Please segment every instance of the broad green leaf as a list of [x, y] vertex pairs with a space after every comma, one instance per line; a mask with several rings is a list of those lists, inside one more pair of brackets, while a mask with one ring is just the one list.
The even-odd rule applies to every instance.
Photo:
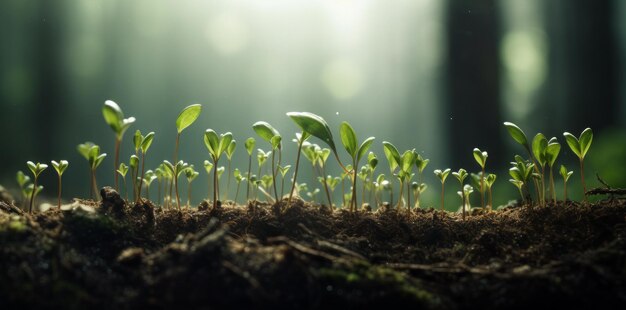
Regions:
[[153, 141], [154, 136], [154, 132], [150, 132], [141, 140], [143, 140], [141, 144], [142, 153], [146, 154], [151, 145]]
[[448, 168], [448, 169], [443, 170], [443, 171], [439, 169], [434, 170], [434, 174], [440, 179], [441, 183], [444, 183], [446, 179], [450, 173], [451, 169]]
[[584, 158], [590, 147], [593, 139], [593, 133], [591, 129], [592, 128], [586, 128], [581, 134], [579, 139], [579, 143], [581, 152], [581, 156]]
[[[125, 177], [128, 171], [128, 166], [126, 164], [122, 163], [120, 163], [119, 168], [118, 167], [117, 172], [123, 177]], [[157, 172], [161, 171], [159, 170], [161, 169], [157, 169]]]
[[463, 183], [464, 180], [467, 176], [468, 175], [466, 170], [462, 168], [461, 168], [457, 171], [459, 172], [454, 172], [452, 173], [455, 178], [461, 183]]
[[525, 134], [522, 130], [522, 129], [513, 123], [509, 122], [504, 122], [504, 125], [511, 136], [516, 142], [522, 145], [526, 148], [528, 148], [528, 140]]
[[344, 147], [350, 156], [355, 160], [357, 156], [357, 138], [353, 128], [352, 128], [350, 124], [344, 121], [340, 126], [340, 135], [342, 143]]
[[515, 167], [509, 169], [509, 173], [513, 179], [521, 181], [525, 180], [526, 178], [519, 168]]
[[270, 139], [270, 144], [271, 144], [273, 149], [280, 149], [281, 147], [282, 138], [280, 135], [276, 135]]
[[229, 145], [226, 151], [227, 158], [230, 160], [231, 160], [236, 148], [236, 140], [232, 140]]
[[87, 160], [89, 160], [89, 152], [91, 148], [95, 145], [93, 142], [89, 142], [89, 141], [82, 144], [79, 144], [77, 147], [78, 152]]
[[495, 182], [497, 177], [495, 174], [488, 174], [485, 180], [487, 184], [488, 188], [491, 188]]
[[260, 121], [253, 124], [253, 130], [263, 139], [268, 142], [271, 142], [271, 140], [274, 136], [279, 135], [278, 131], [272, 127], [269, 123], [262, 121]]
[[429, 162], [429, 159], [425, 159], [419, 154], [418, 153], [415, 163], [417, 168], [420, 173], [425, 169]]
[[542, 133], [538, 133], [533, 139], [532, 146], [532, 151], [534, 156], [542, 168], [545, 165], [547, 161], [546, 153], [548, 144], [548, 142], [546, 138]]
[[568, 132], [566, 132], [563, 134], [569, 147], [579, 158], [583, 158], [579, 141], [575, 136]]
[[66, 160], [61, 160], [58, 162], [57, 162], [53, 160], [51, 162], [52, 165], [59, 175], [62, 175], [69, 165], [69, 162]]
[[218, 157], [222, 155], [228, 148], [233, 139], [232, 133], [228, 132], [220, 135], [219, 147], [219, 151], [217, 155]]
[[394, 145], [389, 142], [385, 141], [383, 141], [383, 147], [384, 153], [388, 161], [390, 168], [391, 171], [394, 172], [401, 162], [400, 155], [397, 149]]
[[141, 145], [143, 141], [143, 135], [142, 135], [140, 130], [136, 130], [136, 131], [133, 137], [133, 141], [136, 153], [141, 147]]
[[359, 147], [357, 155], [357, 161], [361, 161], [360, 160], [365, 154], [369, 149], [375, 138], [374, 137], [370, 137], [363, 141]]
[[104, 104], [102, 111], [105, 121], [113, 130], [118, 136], [122, 132], [123, 128], [122, 129], [124, 118], [123, 113], [118, 105], [114, 102], [110, 100], [106, 100]]
[[135, 155], [131, 155], [130, 158], [129, 162], [129, 166], [134, 169], [135, 168], [137, 168], [139, 163], [139, 157]]
[[210, 154], [214, 156], [214, 157], [218, 157], [220, 139], [215, 131], [211, 129], [207, 129], [205, 132], [204, 139], [205, 145], [207, 148]]
[[202, 106], [199, 104], [194, 104], [186, 107], [181, 111], [176, 120], [176, 124], [177, 130], [179, 134], [186, 128], [193, 124], [199, 116], [202, 110]]
[[560, 152], [561, 148], [560, 142], [559, 144], [554, 137], [549, 142], [546, 150], [547, 160], [548, 165], [551, 167], [553, 166]]
[[253, 151], [255, 147], [255, 139], [251, 137], [250, 137], [245, 141], [244, 145], [246, 149], [247, 153], [248, 151], [249, 156], [251, 156]]
[[477, 148], [474, 148], [473, 153], [473, 155], [477, 163], [483, 168], [485, 167], [488, 154], [487, 152], [484, 152]]
[[[290, 112], [286, 114], [306, 133], [314, 136], [320, 139], [328, 144], [332, 151], [336, 154], [337, 152], [335, 144], [333, 138], [332, 133], [328, 125], [325, 120], [321, 117], [312, 113], [306, 112]], [[302, 138], [305, 139], [309, 137], [305, 134]]]
[[413, 166], [415, 154], [414, 150], [407, 150], [402, 154], [401, 159], [401, 171], [402, 171], [406, 174], [410, 173]]

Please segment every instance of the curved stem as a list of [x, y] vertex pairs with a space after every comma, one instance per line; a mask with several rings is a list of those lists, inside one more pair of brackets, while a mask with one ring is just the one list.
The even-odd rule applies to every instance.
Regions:
[[586, 203], [587, 199], [586, 192], [586, 187], [584, 175], [584, 166], [583, 159], [580, 159], [580, 163], [581, 179], [582, 184], [583, 188], [583, 199]]
[[325, 191], [329, 205], [329, 206], [332, 210], [332, 201], [330, 193], [328, 187], [327, 180], [325, 176], [326, 175], [325, 168], [325, 164], [321, 165], [322, 173], [322, 178]]
[[275, 166], [275, 149], [272, 153], [272, 182], [274, 191], [275, 199], [275, 203], [279, 203], [277, 187], [276, 182], [276, 176], [277, 170]]
[[143, 184], [143, 180], [145, 172], [145, 154], [146, 153], [142, 152], [142, 163], [141, 174], [139, 182], [138, 191], [138, 197], [136, 201], [136, 203], [140, 203], [141, 199], [141, 193]]
[[351, 204], [353, 207], [353, 211], [357, 212], [357, 196], [356, 198], [357, 193], [357, 189], [356, 185], [357, 179], [357, 171], [356, 173], [357, 164], [355, 160], [353, 167], [353, 174], [352, 172], [353, 182], [352, 191]]
[[480, 187], [481, 197], [481, 205], [484, 210], [485, 206], [485, 202], [484, 199], [485, 193], [484, 184], [485, 174], [485, 170], [484, 166], [482, 166], [482, 170]]
[[292, 186], [290, 192], [288, 202], [289, 207], [291, 204], [293, 193], [294, 192], [297, 178], [299, 164], [301, 155], [301, 151], [304, 140], [300, 139], [297, 153], [297, 157], [295, 166], [294, 177], [292, 182]]
[[213, 204], [213, 208], [215, 209], [217, 205], [217, 194], [218, 182], [217, 175], [218, 159], [214, 157], [213, 159], [214, 161], [214, 169], [213, 174], [214, 172], [213, 182], [214, 187]]
[[119, 191], [118, 175], [117, 170], [119, 163], [119, 156], [121, 139], [120, 138], [116, 138], [115, 145], [115, 150], [114, 171], [114, 183], [116, 191], [120, 192]]
[[37, 178], [36, 176], [34, 177], [33, 190], [31, 196], [30, 202], [29, 213], [33, 214], [32, 213], [32, 210], [34, 202], [34, 199], [36, 195], [37, 189]]

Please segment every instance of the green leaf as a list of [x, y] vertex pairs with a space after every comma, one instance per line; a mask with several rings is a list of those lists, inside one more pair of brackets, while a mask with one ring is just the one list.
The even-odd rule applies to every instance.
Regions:
[[525, 147], [526, 148], [528, 148], [528, 140], [523, 130], [513, 123], [509, 122], [504, 122], [504, 125], [512, 138], [518, 143]]
[[220, 136], [218, 157], [222, 155], [228, 148], [233, 140], [233, 136], [232, 133], [228, 132], [226, 133], [220, 135]]
[[155, 134], [154, 132], [150, 132], [142, 139], [141, 148], [143, 154], [147, 153], [147, 152], [151, 145], [153, 141], [154, 135]]
[[429, 159], [425, 159], [419, 154], [418, 153], [415, 163], [417, 168], [420, 173], [425, 169], [429, 162]]
[[374, 137], [370, 137], [363, 141], [359, 147], [357, 155], [357, 161], [361, 161], [360, 160], [365, 154], [369, 149], [371, 146], [371, 145], [375, 139]]
[[236, 148], [236, 140], [232, 140], [229, 145], [226, 151], [227, 158], [230, 160], [231, 160]]
[[579, 142], [581, 153], [582, 158], [584, 158], [590, 147], [593, 139], [593, 133], [591, 129], [592, 128], [586, 128], [581, 134], [579, 140]]
[[28, 167], [36, 178], [48, 167], [46, 164], [38, 163], [36, 164], [31, 161], [28, 161], [27, 164]]
[[533, 139], [532, 146], [532, 151], [534, 156], [538, 162], [541, 167], [545, 166], [547, 159], [546, 153], [548, 145], [548, 142], [546, 138], [542, 133], [538, 133]]
[[[332, 151], [336, 154], [337, 152], [335, 144], [333, 138], [332, 133], [328, 125], [325, 120], [321, 117], [312, 113], [306, 112], [290, 112], [286, 114], [306, 133], [314, 136], [320, 139], [328, 144]], [[308, 137], [305, 135], [301, 138], [305, 139]]]
[[459, 172], [454, 172], [452, 173], [455, 178], [462, 184], [464, 180], [467, 176], [468, 175], [466, 170], [462, 168], [461, 168], [457, 171]]
[[521, 172], [519, 168], [515, 167], [509, 169], [509, 173], [513, 179], [520, 181], [524, 181], [526, 179], [525, 175]]
[[20, 188], [23, 188], [25, 184], [29, 182], [30, 181], [30, 177], [29, 177], [23, 173], [23, 171], [19, 170], [21, 171], [17, 171], [16, 178], [18, 184]]
[[263, 139], [268, 142], [271, 142], [271, 139], [275, 136], [279, 135], [278, 131], [274, 128], [268, 123], [263, 121], [260, 121], [253, 124], [253, 129], [256, 133], [258, 135]]
[[383, 146], [384, 153], [388, 161], [390, 168], [390, 172], [394, 172], [401, 162], [400, 154], [395, 146], [389, 142], [385, 141], [382, 142]]
[[90, 150], [95, 144], [92, 142], [87, 141], [87, 142], [78, 145], [77, 148], [78, 152], [87, 160], [89, 160], [89, 152]]
[[488, 188], [491, 188], [495, 182], [497, 177], [495, 174], [488, 174], [486, 178], [485, 179], [486, 183]]
[[[122, 163], [120, 163], [119, 168], [118, 167], [117, 172], [123, 177], [125, 177], [128, 171], [128, 166], [126, 164]], [[159, 169], [157, 169], [157, 172], [161, 170]]]
[[57, 171], [58, 175], [62, 175], [69, 165], [69, 162], [66, 160], [61, 160], [58, 162], [52, 160], [51, 163], [55, 170]]
[[355, 160], [357, 156], [357, 138], [353, 128], [352, 128], [350, 124], [344, 121], [340, 126], [340, 135], [342, 143], [344, 147], [350, 156]]
[[143, 135], [142, 135], [140, 130], [136, 130], [136, 131], [133, 137], [133, 141], [136, 153], [137, 152], [138, 152], [141, 147], [141, 145], [143, 141]]
[[552, 138], [548, 143], [548, 145], [546, 150], [547, 162], [551, 168], [554, 164], [559, 154], [561, 149], [561, 145], [556, 140], [556, 138]]
[[113, 130], [118, 136], [124, 128], [122, 128], [124, 117], [123, 113], [118, 105], [114, 102], [110, 100], [106, 100], [104, 104], [102, 111], [105, 121]]
[[579, 158], [583, 158], [579, 141], [575, 136], [568, 132], [566, 132], [563, 134], [569, 147]]
[[139, 161], [139, 157], [135, 155], [131, 155], [130, 158], [129, 162], [129, 166], [134, 169], [138, 167]]
[[214, 165], [210, 161], [206, 160], [205, 160], [203, 164], [204, 167], [208, 175], [209, 174], [210, 174]]
[[199, 116], [202, 110], [202, 106], [199, 104], [194, 104], [186, 107], [181, 111], [176, 120], [176, 126], [179, 134], [186, 128], [193, 124]]
[[270, 139], [270, 144], [271, 144], [273, 149], [280, 149], [281, 147], [282, 138], [280, 135], [276, 135]]
[[473, 153], [473, 155], [477, 163], [484, 169], [486, 164], [487, 156], [488, 158], [488, 153], [486, 152], [484, 152], [477, 148], [474, 148]]
[[248, 151], [249, 156], [251, 156], [255, 146], [255, 139], [251, 137], [250, 137], [245, 141], [244, 145], [246, 149], [247, 153]]
[[451, 169], [448, 168], [443, 171], [439, 169], [434, 170], [434, 174], [439, 178], [442, 184], [446, 182], [445, 181], [450, 173]]
[[205, 145], [207, 148], [210, 154], [214, 156], [214, 157], [218, 157], [220, 139], [215, 131], [211, 129], [207, 129], [205, 132], [204, 139]]
[[413, 166], [415, 155], [415, 151], [413, 150], [407, 150], [402, 154], [401, 159], [401, 171], [405, 173], [406, 174], [410, 174]]

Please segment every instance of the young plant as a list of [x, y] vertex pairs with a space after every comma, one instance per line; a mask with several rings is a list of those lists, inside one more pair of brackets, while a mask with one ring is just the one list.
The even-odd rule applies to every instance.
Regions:
[[233, 175], [235, 179], [237, 185], [236, 189], [235, 200], [234, 198], [235, 204], [236, 204], [238, 197], [241, 182], [246, 180], [246, 178], [242, 176], [242, 175], [239, 169], [235, 168]]
[[369, 197], [368, 201], [371, 203], [372, 199], [372, 195], [375, 191], [375, 188], [373, 184], [374, 182], [374, 173], [376, 168], [378, 164], [378, 159], [375, 153], [369, 151], [368, 155], [367, 162], [369, 174], [370, 186]]
[[227, 167], [228, 173], [227, 184], [226, 188], [225, 199], [226, 201], [228, 198], [229, 191], [231, 180], [231, 172], [232, 156], [233, 156], [236, 149], [236, 145], [237, 145], [235, 140], [232, 140], [229, 145], [226, 151], [226, 154], [228, 162], [228, 169]]
[[255, 146], [255, 139], [251, 137], [247, 139], [246, 140], [244, 145], [246, 149], [246, 150], [249, 155], [249, 163], [248, 168], [247, 177], [248, 183], [247, 181], [246, 197], [246, 201], [250, 200], [249, 199], [250, 183], [249, 181], [251, 176], [251, 174], [252, 154]]
[[573, 173], [573, 171], [568, 171], [566, 167], [563, 165], [561, 165], [559, 172], [563, 179], [564, 187], [564, 196], [563, 200], [566, 201], [567, 201], [567, 183], [570, 177]]
[[561, 145], [560, 145], [557, 140], [555, 136], [548, 141], [548, 145], [546, 151], [547, 160], [547, 164], [549, 168], [550, 184], [550, 191], [552, 195], [553, 201], [556, 205], [556, 195], [554, 183], [553, 172], [553, 167], [555, 163], [561, 149]]
[[258, 169], [258, 173], [257, 175], [262, 177], [263, 166], [269, 157], [273, 152], [272, 151], [268, 151], [266, 152], [261, 149], [257, 149], [257, 157]]
[[586, 128], [580, 135], [579, 138], [577, 138], [569, 132], [565, 132], [564, 135], [566, 141], [570, 148], [577, 156], [579, 158], [581, 179], [583, 190], [583, 199], [587, 202], [586, 191], [586, 187], [584, 175], [584, 159], [591, 145], [593, 138], [593, 133], [590, 128]]
[[279, 164], [278, 169], [281, 175], [281, 192], [280, 196], [282, 200], [282, 198], [284, 194], [284, 185], [286, 176], [291, 167], [291, 165], [281, 166]]
[[415, 162], [416, 167], [418, 170], [418, 184], [420, 189], [424, 186], [424, 190], [419, 190], [417, 191], [416, 202], [416, 206], [419, 207], [419, 201], [421, 194], [426, 188], [426, 184], [422, 183], [422, 178], [423, 172], [427, 166], [429, 162], [429, 159], [427, 159], [423, 158], [420, 154], [417, 154]]
[[[210, 160], [205, 160], [203, 163], [205, 170], [210, 181], [210, 176], [212, 171], [213, 171], [214, 164], [209, 161]], [[211, 191], [211, 183], [209, 182], [207, 182], [208, 186], [207, 196], [207, 200], [209, 200]]]
[[191, 125], [196, 121], [200, 114], [202, 110], [202, 106], [199, 104], [194, 104], [186, 107], [180, 112], [176, 120], [177, 133], [175, 145], [174, 160], [175, 164], [177, 162], [179, 145], [179, 141], [182, 131]]
[[127, 165], [122, 162], [122, 163], [119, 164], [119, 168], [115, 171], [120, 175], [121, 175], [123, 179], [123, 183], [126, 199], [127, 201], [128, 199], [128, 194], [127, 187], [126, 183], [125, 178], [129, 169]]
[[415, 202], [414, 208], [416, 209], [420, 208], [419, 196], [428, 188], [427, 184], [423, 183], [416, 182], [412, 182], [411, 185], [411, 189], [412, 189]]
[[474, 148], [473, 153], [473, 155], [476, 161], [480, 166], [482, 170], [482, 172], [480, 182], [481, 204], [481, 206], [484, 210], [485, 206], [485, 199], [484, 194], [485, 190], [484, 183], [486, 161], [488, 156], [488, 153], [477, 148]]
[[[129, 165], [131, 173], [131, 183], [133, 190], [133, 200], [137, 200], [138, 195], [137, 190], [137, 183], [139, 164], [139, 157], [136, 155], [131, 155], [129, 161]], [[171, 195], [171, 189], [170, 191], [170, 197]]]
[[[521, 156], [517, 155], [515, 157], [515, 162], [510, 163], [514, 166], [509, 169], [509, 173], [515, 182], [511, 181], [520, 191], [523, 201], [527, 201], [526, 196], [523, 195], [522, 189], [524, 185], [528, 184], [533, 173], [534, 165], [536, 164], [525, 161]], [[528, 192], [528, 186], [526, 186], [527, 190]]]
[[472, 192], [473, 194], [473, 188], [470, 184], [465, 184], [462, 188], [462, 190], [457, 192], [458, 195], [461, 196], [463, 202], [462, 207], [462, 219], [465, 220], [466, 209], [469, 210], [471, 209], [470, 200], [470, 196]]
[[[89, 165], [89, 153], [91, 148], [96, 145], [92, 142], [88, 141], [87, 142], [77, 145], [77, 150], [81, 156], [86, 159]], [[94, 181], [93, 179], [93, 175], [91, 175], [91, 164], [90, 166], [90, 178], [89, 195], [90, 197], [94, 197], [94, 193], [93, 191], [94, 187], [93, 185]]]
[[107, 155], [106, 153], [100, 154], [100, 147], [90, 142], [86, 142], [86, 143], [78, 145], [78, 150], [80, 154], [88, 160], [90, 166], [91, 178], [91, 185], [90, 196], [96, 199], [97, 192], [96, 171], [97, 168], [102, 162]]
[[37, 183], [39, 175], [48, 167], [46, 164], [39, 163], [35, 164], [31, 161], [27, 161], [27, 165], [29, 169], [32, 173], [34, 177], [33, 185], [33, 189], [30, 200], [29, 213], [32, 213], [33, 204], [34, 204], [35, 197], [38, 191]]
[[444, 200], [445, 186], [445, 182], [447, 178], [450, 173], [451, 169], [447, 168], [449, 169], [442, 170], [438, 169], [434, 170], [434, 174], [440, 179], [442, 185], [441, 198], [441, 211], [444, 211]]
[[118, 174], [116, 170], [118, 166], [119, 162], [119, 156], [121, 143], [123, 136], [126, 131], [135, 121], [135, 117], [124, 118], [124, 115], [120, 107], [114, 102], [110, 100], [106, 100], [104, 104], [102, 111], [103, 116], [106, 122], [116, 134], [115, 145], [114, 175], [114, 181], [115, 189], [119, 191]]
[[217, 207], [218, 184], [217, 175], [218, 162], [222, 154], [226, 151], [230, 144], [233, 139], [233, 135], [229, 132], [222, 134], [218, 137], [217, 133], [211, 129], [207, 129], [205, 132], [204, 139], [205, 145], [211, 156], [213, 161], [214, 167], [214, 187], [213, 204], [214, 208]]
[[400, 159], [400, 169], [398, 175], [400, 182], [400, 186], [401, 188], [399, 197], [399, 201], [401, 201], [403, 196], [403, 192], [404, 184], [406, 184], [407, 190], [407, 215], [410, 214], [410, 210], [411, 202], [410, 197], [411, 195], [410, 190], [410, 186], [411, 180], [414, 174], [412, 172], [413, 166], [415, 161], [415, 157], [416, 153], [414, 149], [412, 150], [408, 150], [404, 152]]
[[[527, 154], [534, 165], [533, 167], [535, 171], [538, 175], [540, 172], [538, 163], [536, 162], [532, 153], [531, 146], [528, 141], [528, 139], [525, 134], [523, 130], [516, 125], [510, 122], [504, 122], [504, 125], [512, 138], [519, 144], [523, 146]], [[537, 192], [537, 196], [539, 196], [539, 185], [536, 179], [533, 179], [534, 184]]]
[[199, 173], [200, 172], [195, 171], [193, 165], [190, 165], [185, 171], [185, 175], [188, 183], [187, 200], [187, 207], [190, 208], [191, 204], [191, 191], [192, 187], [191, 185], [194, 180], [198, 177]]
[[291, 205], [291, 201], [297, 180], [299, 162], [303, 144], [311, 135], [325, 142], [330, 148], [338, 162], [344, 171], [348, 171], [339, 158], [330, 128], [324, 119], [321, 117], [312, 113], [306, 112], [290, 112], [286, 114], [302, 129], [302, 133], [297, 137], [298, 143], [298, 148], [295, 169], [288, 204]]
[[487, 187], [488, 195], [488, 202], [489, 210], [491, 211], [493, 207], [493, 202], [492, 187], [495, 183], [496, 179], [496, 175], [494, 174], [488, 174], [485, 180], [485, 183]]
[[539, 199], [542, 206], [545, 206], [545, 168], [548, 161], [547, 149], [548, 147], [548, 140], [543, 134], [539, 133], [534, 137], [532, 144], [532, 151], [536, 161], [539, 165], [540, 171], [539, 175], [540, 175], [539, 181], [540, 185], [539, 194]]
[[452, 172], [452, 175], [460, 182], [461, 190], [459, 193], [462, 199], [462, 219], [465, 220], [466, 213], [465, 210], [465, 195], [463, 194], [464, 190], [464, 181], [468, 174], [466, 170], [462, 168], [461, 168], [456, 172]]
[[149, 201], [150, 199], [150, 192], [149, 192], [151, 185], [154, 181], [158, 179], [155, 172], [151, 170], [147, 170], [145, 173], [143, 180], [143, 183], [145, 187], [146, 191], [146, 197]]
[[[390, 171], [390, 175], [394, 175], [396, 170], [401, 164], [401, 158], [399, 153], [397, 149], [394, 145], [387, 141], [383, 141], [383, 150], [389, 166]], [[389, 181], [391, 189], [390, 201], [390, 205], [393, 205], [393, 185], [392, 181]], [[398, 207], [400, 204], [401, 196], [398, 203]]]
[[141, 199], [141, 191], [143, 183], [145, 170], [145, 156], [152, 143], [154, 136], [154, 132], [150, 132], [145, 136], [141, 135], [141, 142], [140, 146], [142, 158], [141, 156], [141, 174], [139, 177], [138, 196], [136, 202], [136, 203], [140, 203]]
[[520, 180], [514, 179], [509, 179], [509, 182], [513, 184], [516, 188], [518, 188], [519, 193], [521, 197], [522, 201], [525, 201], [524, 195], [522, 189], [524, 185], [524, 182]]
[[[279, 201], [277, 188], [276, 185], [276, 176], [278, 172], [276, 165], [280, 165], [282, 144], [282, 138], [279, 132], [267, 122], [260, 121], [253, 124], [253, 129], [260, 137], [271, 145], [272, 149], [272, 160], [271, 158], [272, 166], [272, 181], [274, 192], [275, 201], [278, 202]], [[275, 159], [275, 155], [278, 151], [279, 155], [279, 160], [277, 164], [276, 164]]]
[[177, 207], [180, 212], [181, 209], [180, 204], [180, 200], [178, 186], [178, 180], [179, 176], [189, 168], [188, 164], [183, 162], [182, 160], [177, 162], [176, 165], [174, 165], [165, 159], [163, 163], [166, 168], [171, 174], [173, 178], [173, 182], [175, 187], [175, 191], [177, 204]]
[[58, 177], [58, 207], [60, 210], [61, 204], [62, 183], [62, 176], [65, 171], [69, 165], [69, 162], [66, 160], [61, 160], [57, 162], [53, 160], [51, 163], [57, 173]]
[[[340, 127], [340, 134], [342, 143], [345, 149], [351, 157], [353, 169], [352, 174], [352, 179], [353, 183], [352, 188], [352, 197], [350, 207], [351, 212], [357, 210], [356, 186], [358, 163], [362, 157], [366, 154], [374, 140], [374, 137], [366, 138], [359, 146], [356, 134], [350, 124], [346, 122], [343, 122]], [[410, 167], [414, 163], [411, 159]]]
[[19, 170], [21, 171], [17, 171], [16, 178], [16, 180], [20, 188], [22, 199], [21, 206], [24, 206], [25, 202], [29, 195], [26, 193], [27, 185], [30, 181], [30, 177], [29, 177], [23, 173], [23, 171]]
[[164, 179], [166, 179], [166, 174], [164, 171], [164, 167], [162, 163], [155, 169], [154, 173], [157, 179], [158, 194], [157, 199], [157, 203], [160, 203], [162, 190], [161, 190]]

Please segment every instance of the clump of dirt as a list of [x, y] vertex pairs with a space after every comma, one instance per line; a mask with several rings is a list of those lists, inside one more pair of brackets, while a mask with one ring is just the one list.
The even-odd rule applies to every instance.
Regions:
[[370, 308], [407, 305], [433, 309], [496, 307], [625, 307], [626, 300], [626, 201], [614, 198], [593, 204], [562, 202], [541, 207], [510, 207], [492, 212], [482, 212], [462, 220], [460, 215], [420, 209], [411, 211], [388, 209], [375, 212], [361, 211], [354, 213], [317, 206], [298, 200], [289, 207], [282, 201], [273, 206], [252, 202], [246, 206], [223, 204], [218, 209], [205, 202], [198, 209], [161, 209], [147, 200], [136, 204], [123, 201], [112, 189], [103, 189], [101, 202], [77, 200], [71, 207], [29, 215], [2, 201], [0, 211], [0, 308], [7, 309], [21, 307], [108, 308], [223, 308], [260, 307], [299, 308], [348, 307]]

